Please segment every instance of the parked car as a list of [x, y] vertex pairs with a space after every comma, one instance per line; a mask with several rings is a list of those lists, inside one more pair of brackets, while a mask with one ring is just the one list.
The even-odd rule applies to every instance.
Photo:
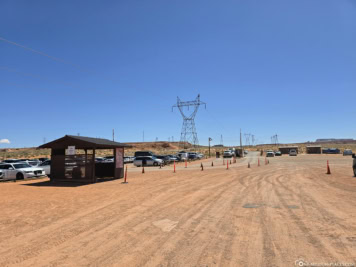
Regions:
[[330, 150], [329, 148], [329, 154], [340, 154], [340, 149], [335, 148], [331, 148]]
[[0, 169], [0, 179], [1, 181], [4, 177], [4, 174]]
[[124, 157], [124, 163], [133, 163], [133, 162], [135, 158], [136, 157], [131, 156], [128, 156]]
[[351, 149], [345, 149], [343, 152], [343, 156], [352, 155], [353, 155], [353, 153]]
[[169, 162], [171, 161], [169, 156], [163, 155], [158, 155], [155, 157], [162, 160], [164, 165], [171, 163]]
[[322, 148], [322, 153], [325, 154], [338, 154], [340, 153], [340, 149], [334, 148], [324, 148], [323, 150]]
[[34, 160], [26, 159], [25, 160], [21, 159], [21, 162], [26, 163], [32, 166], [36, 166], [35, 167], [39, 165], [41, 162], [39, 160], [35, 159]]
[[282, 156], [282, 153], [279, 151], [277, 151], [273, 154], [275, 154], [275, 156]]
[[104, 162], [114, 162], [114, 156], [106, 156], [105, 155], [103, 163]]
[[140, 157], [135, 157], [134, 163], [133, 161], [134, 166], [140, 167], [141, 166], [156, 166], [163, 165], [163, 160], [157, 158], [153, 156], [144, 156]]
[[194, 160], [198, 158], [197, 155], [197, 153], [195, 152], [188, 152], [188, 159]]
[[178, 156], [172, 155], [167, 155], [169, 162], [172, 162], [176, 161], [177, 162], [181, 160]]
[[42, 158], [38, 158], [39, 161], [43, 162], [47, 160], [51, 160], [48, 158], [44, 157]]
[[136, 151], [134, 155], [135, 159], [137, 157], [154, 156], [156, 155], [152, 152], [150, 151], [149, 151]]
[[103, 157], [95, 157], [95, 162], [104, 162], [105, 160], [105, 158]]
[[184, 151], [181, 151], [176, 155], [182, 160], [188, 159], [188, 153]]
[[3, 160], [2, 163], [14, 163], [21, 162], [21, 160], [19, 159], [5, 159], [7, 160]]
[[275, 156], [274, 152], [270, 151], [269, 150], [266, 154], [266, 157], [274, 157]]
[[51, 164], [51, 160], [47, 160], [43, 162], [37, 167], [44, 169], [43, 170], [45, 175], [50, 176]]
[[289, 152], [289, 156], [297, 156], [297, 151], [295, 149], [291, 149]]
[[37, 177], [45, 175], [44, 171], [43, 169], [38, 167], [34, 167], [26, 163], [7, 163], [3, 164], [0, 164], [0, 169], [4, 174], [4, 178], [7, 179], [15, 179], [20, 180], [26, 178]]
[[229, 158], [233, 157], [234, 154], [233, 153], [231, 150], [227, 150], [223, 152], [223, 157], [225, 158]]
[[204, 155], [200, 153], [195, 154], [197, 155], [197, 159], [201, 159], [204, 158]]

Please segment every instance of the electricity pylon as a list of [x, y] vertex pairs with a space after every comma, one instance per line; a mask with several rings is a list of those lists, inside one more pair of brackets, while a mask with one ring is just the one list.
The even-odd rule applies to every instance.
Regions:
[[[199, 143], [194, 120], [200, 105], [205, 105], [205, 109], [207, 104], [201, 101], [200, 100], [200, 93], [194, 101], [181, 101], [178, 96], [177, 99], [177, 104], [173, 106], [172, 107], [172, 112], [174, 107], [178, 108], [183, 118], [183, 123], [181, 133], [180, 143], [180, 147], [187, 148], [187, 143], [191, 143], [195, 148]], [[189, 109], [192, 105], [193, 108], [193, 112], [187, 116], [184, 112], [184, 107], [187, 107], [189, 111]]]

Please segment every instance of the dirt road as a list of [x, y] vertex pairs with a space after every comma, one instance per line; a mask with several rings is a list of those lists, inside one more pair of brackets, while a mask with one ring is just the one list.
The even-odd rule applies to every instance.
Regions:
[[[74, 187], [56, 187], [48, 185], [47, 180], [0, 184], [0, 266], [291, 266], [295, 266], [295, 260], [302, 259], [307, 262], [322, 263], [356, 263], [356, 178], [352, 178], [351, 158], [339, 156], [301, 155], [294, 157], [286, 156], [271, 158], [268, 166], [261, 157], [261, 166], [257, 168], [257, 155], [252, 153], [249, 157], [229, 166], [229, 170], [217, 160], [211, 168], [211, 160], [204, 160], [204, 171], [199, 170], [200, 163], [189, 165], [186, 170], [183, 164], [178, 165], [175, 174], [172, 166], [161, 169], [147, 168], [146, 174], [141, 174], [138, 168], [132, 168], [126, 185], [119, 180]], [[326, 159], [330, 159], [331, 175], [326, 175]], [[247, 161], [251, 162], [251, 169], [247, 168]]]

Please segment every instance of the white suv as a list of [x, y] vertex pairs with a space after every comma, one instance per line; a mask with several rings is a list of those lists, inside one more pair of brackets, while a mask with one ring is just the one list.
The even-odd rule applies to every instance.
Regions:
[[42, 168], [34, 167], [26, 163], [6, 163], [4, 164], [0, 164], [0, 170], [3, 174], [3, 179], [9, 180], [13, 180], [17, 179], [19, 180], [27, 178], [43, 176], [45, 173]]
[[291, 149], [289, 152], [289, 156], [297, 156], [297, 151], [295, 149]]
[[229, 158], [233, 157], [233, 154], [231, 150], [226, 150], [225, 152], [224, 150], [223, 157], [225, 158]]

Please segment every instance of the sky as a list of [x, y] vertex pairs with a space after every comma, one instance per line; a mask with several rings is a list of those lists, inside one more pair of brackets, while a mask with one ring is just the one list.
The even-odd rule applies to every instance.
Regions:
[[194, 100], [199, 93], [207, 108], [201, 105], [195, 119], [199, 143], [206, 146], [209, 136], [213, 139], [212, 144], [219, 144], [222, 135], [224, 145], [239, 145], [240, 132], [253, 134], [257, 143], [270, 143], [272, 135], [277, 134], [280, 143], [313, 141], [318, 138], [356, 138], [356, 0], [259, 0], [240, 1], [182, 0], [177, 1], [157, 0], [104, 1], [52, 1], [0, 0], [0, 140], [0, 147], [24, 147], [37, 146], [68, 134], [112, 139], [112, 129], [115, 129], [115, 141], [124, 142], [170, 140], [179, 141], [183, 121], [178, 109], [172, 109], [178, 97], [184, 101]]

